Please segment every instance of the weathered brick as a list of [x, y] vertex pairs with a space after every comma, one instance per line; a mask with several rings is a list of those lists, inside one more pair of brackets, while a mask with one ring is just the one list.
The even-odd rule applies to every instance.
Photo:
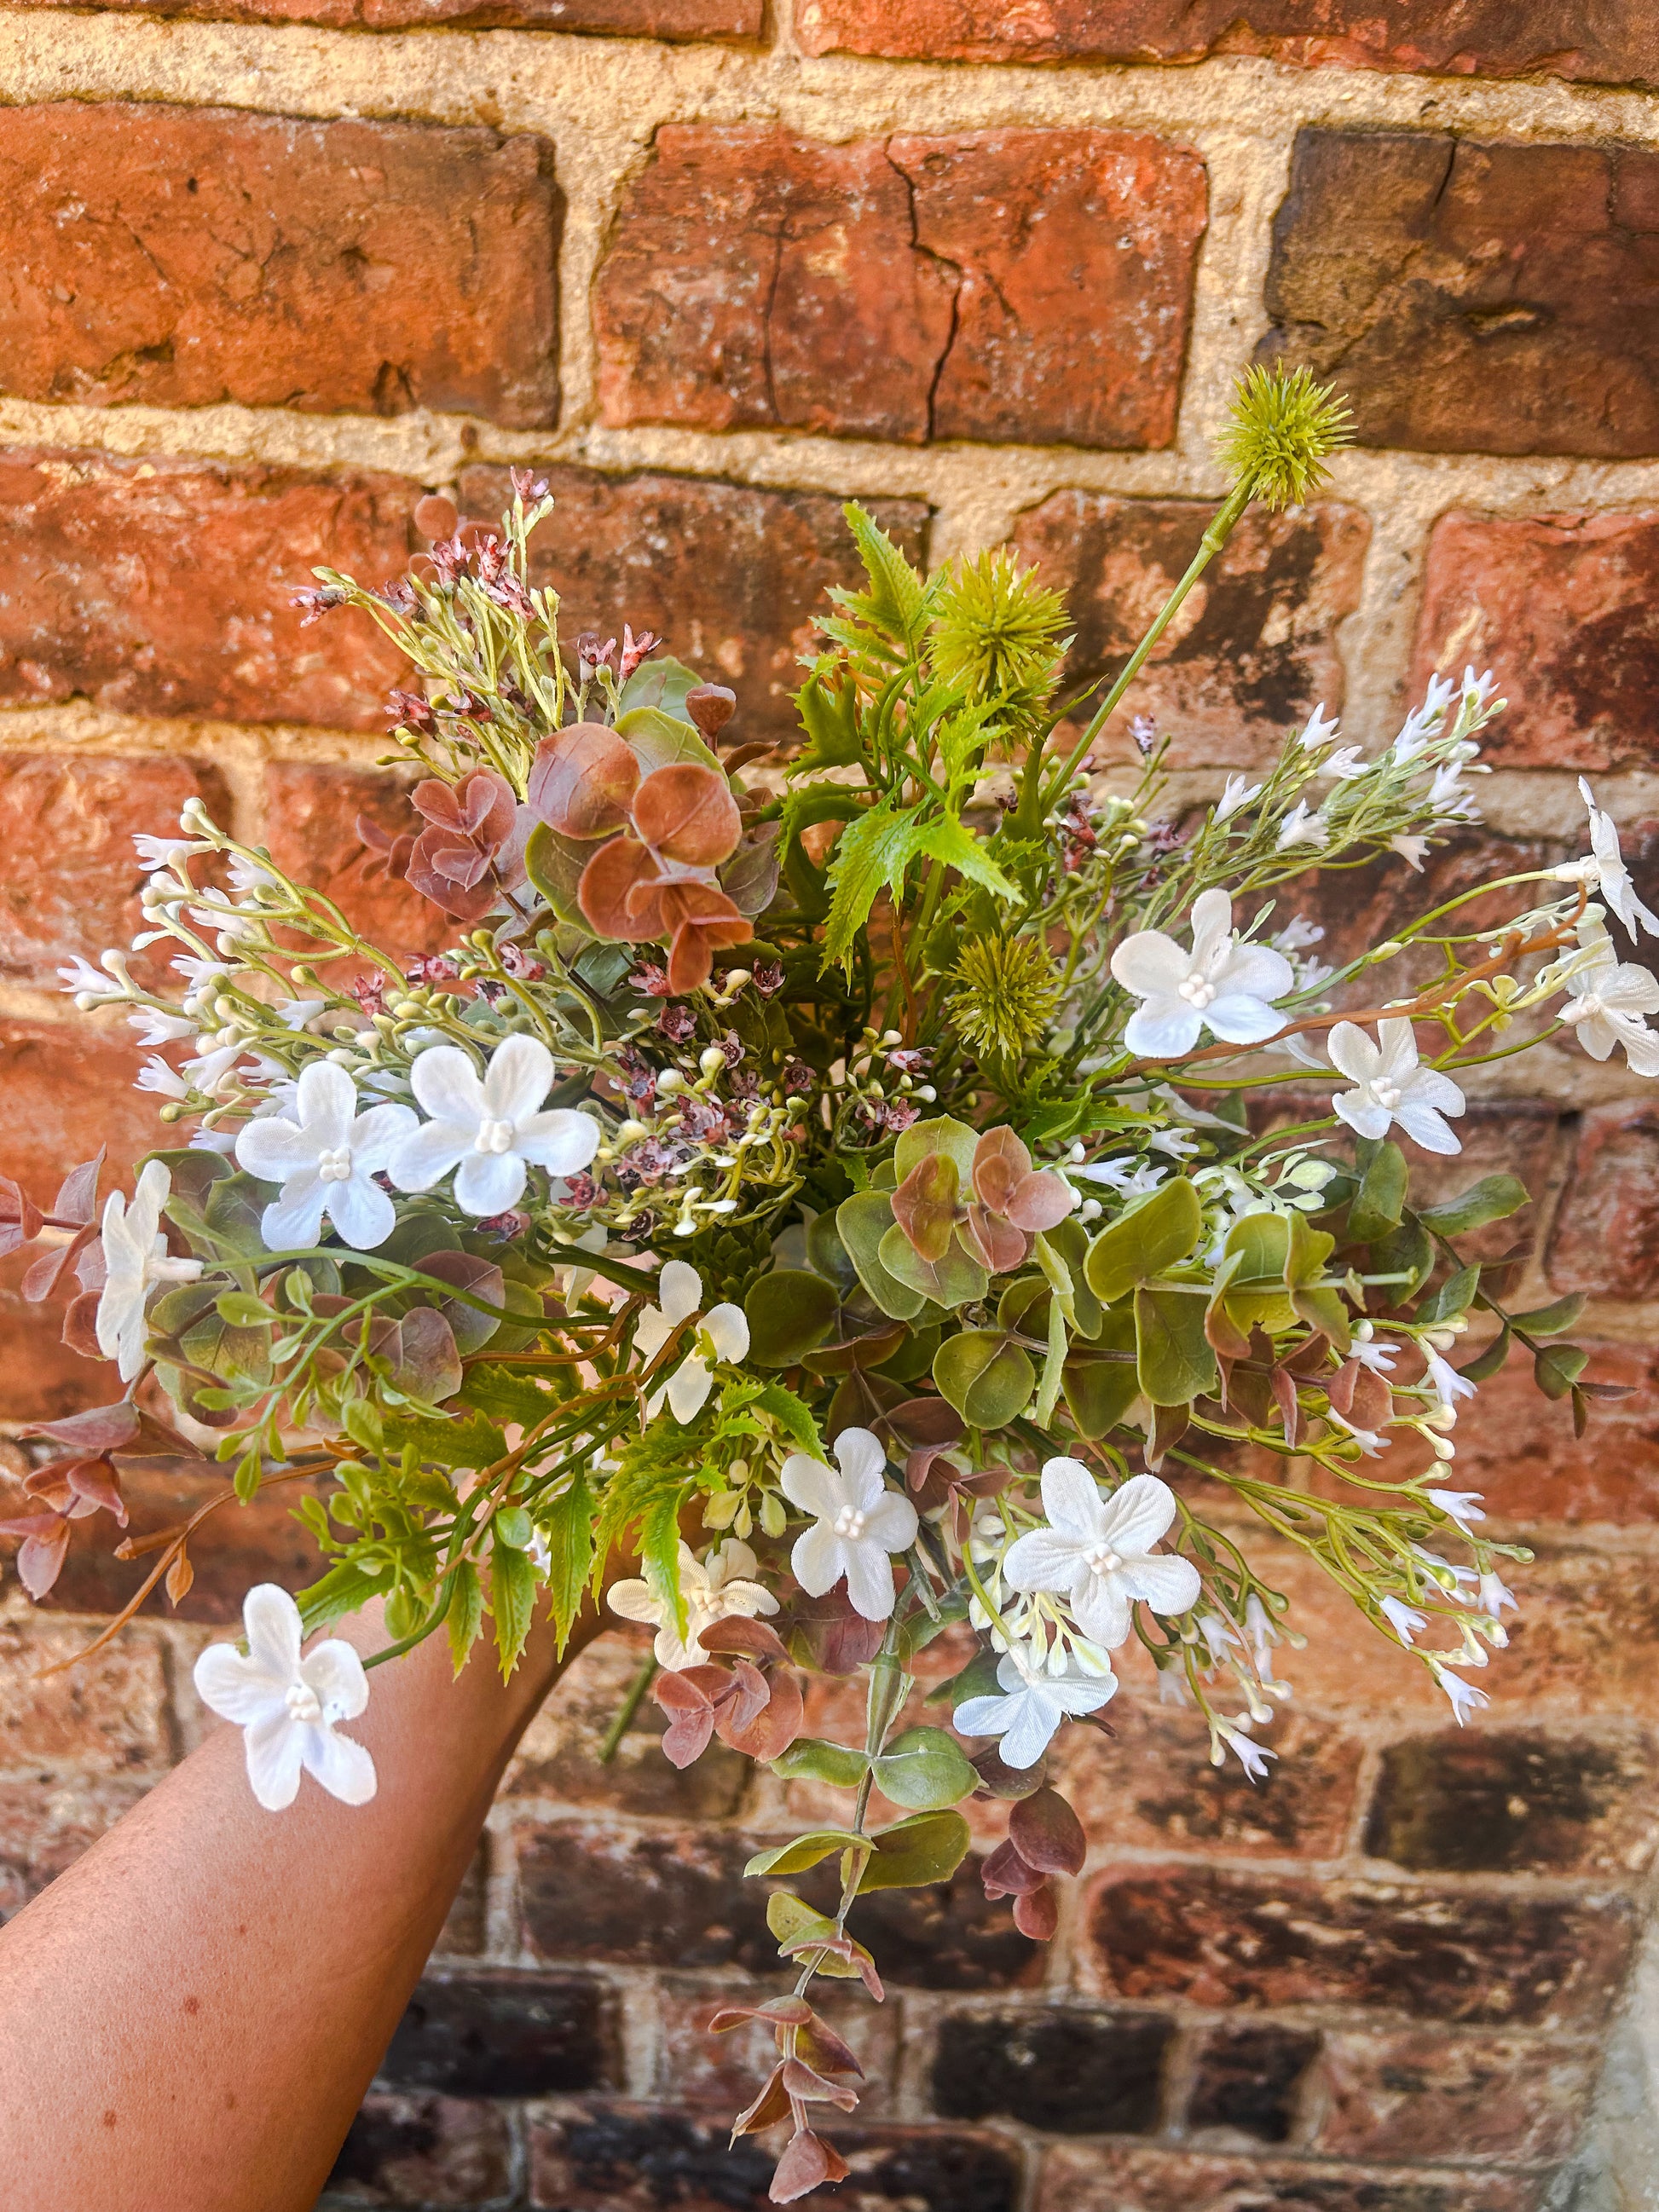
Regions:
[[263, 842], [276, 863], [303, 885], [322, 890], [341, 907], [349, 922], [369, 943], [402, 960], [454, 944], [464, 926], [402, 881], [388, 878], [362, 842], [356, 826], [359, 815], [366, 815], [390, 836], [420, 827], [420, 819], [409, 802], [409, 781], [394, 773], [343, 765], [287, 761], [267, 763], [263, 775]]
[[[729, 2148], [723, 2123], [638, 2106], [605, 2105], [531, 2124], [531, 2203], [563, 2212], [653, 2212], [669, 2203], [679, 2212], [767, 2212], [768, 2186], [775, 2157], [749, 2137]], [[892, 2203], [908, 2212], [1012, 2212], [1020, 2199], [1018, 2153], [994, 2136], [958, 2131], [854, 2129], [838, 2124], [823, 2128], [853, 2169], [838, 2197], [870, 2212]]]
[[547, 144], [529, 134], [503, 140], [491, 131], [345, 118], [313, 121], [228, 109], [70, 100], [7, 108], [0, 123], [5, 258], [12, 275], [0, 337], [0, 389], [27, 399], [87, 404], [244, 405], [396, 416], [416, 407], [468, 411], [515, 428], [547, 425], [556, 412], [556, 268], [560, 209]]
[[769, 1885], [743, 1878], [742, 1868], [756, 1845], [739, 1838], [696, 1832], [630, 1832], [619, 1825], [573, 1822], [521, 1827], [516, 1832], [524, 1939], [534, 1954], [550, 1962], [582, 1960], [694, 1969], [735, 1965], [753, 1972], [777, 1966], [776, 1947], [764, 1923]]
[[92, 1638], [85, 1628], [33, 1618], [0, 1627], [0, 1769], [68, 1769], [90, 1775], [121, 1775], [164, 1768], [173, 1763], [161, 1653], [143, 1632], [118, 1638], [86, 1661], [40, 1680], [39, 1670], [72, 1659]]
[[[1152, 716], [1175, 740], [1171, 758], [1180, 767], [1251, 764], [1276, 753], [1284, 735], [1322, 702], [1331, 713], [1340, 710], [1344, 676], [1336, 649], [1337, 625], [1357, 608], [1370, 525], [1361, 510], [1333, 502], [1274, 514], [1253, 510], [1189, 595], [1136, 683], [1129, 705]], [[1066, 596], [1076, 640], [1064, 673], [1066, 688], [1091, 682], [1121, 665], [1192, 559], [1214, 510], [1206, 501], [1133, 499], [1063, 489], [1017, 519], [1012, 544]], [[1126, 711], [1096, 746], [1097, 759], [1133, 757]]]
[[932, 2079], [932, 2106], [945, 2118], [970, 2120], [1005, 2117], [1049, 2132], [1063, 2134], [1149, 2134], [1158, 2130], [1162, 2106], [1164, 2063], [1175, 2024], [1165, 2015], [1047, 2007], [1041, 2013], [948, 2015], [939, 2023]]
[[1598, 9], [1591, 0], [1547, 0], [1518, 9], [1510, 0], [1406, 0], [1382, 13], [1368, 0], [1045, 0], [1013, 9], [1003, 0], [805, 0], [795, 18], [796, 35], [808, 53], [839, 52], [937, 61], [1190, 63], [1216, 53], [1262, 54], [1279, 62], [1501, 76], [1542, 72], [1593, 82], [1659, 82], [1659, 33], [1638, 8]]
[[641, 1655], [632, 1645], [608, 1638], [598, 1640], [577, 1658], [526, 1731], [502, 1785], [510, 1798], [540, 1797], [638, 1814], [673, 1816], [702, 1824], [733, 1814], [754, 1767], [716, 1741], [690, 1768], [677, 1771], [660, 1749], [666, 1716], [647, 1698], [638, 1708], [609, 1763], [600, 1764], [599, 1751], [638, 1670]]
[[1645, 1346], [1602, 1342], [1576, 1330], [1572, 1338], [1591, 1355], [1586, 1379], [1626, 1386], [1632, 1394], [1623, 1400], [1593, 1403], [1585, 1437], [1574, 1437], [1571, 1406], [1546, 1399], [1535, 1385], [1532, 1359], [1522, 1350], [1513, 1351], [1501, 1374], [1481, 1384], [1478, 1404], [1461, 1424], [1458, 1434], [1457, 1482], [1485, 1494], [1488, 1513], [1528, 1529], [1547, 1522], [1646, 1525], [1659, 1514], [1659, 1355]]
[[[110, 12], [121, 10], [191, 20], [314, 24], [331, 28], [395, 29], [441, 23], [457, 27], [524, 27], [562, 32], [663, 38], [671, 40], [758, 39], [764, 22], [763, 0], [107, 0]], [[70, 0], [22, 0], [26, 6], [66, 5]]]
[[[533, 580], [560, 592], [562, 634], [570, 644], [584, 629], [620, 638], [624, 622], [664, 636], [667, 651], [738, 695], [738, 707], [730, 738], [786, 741], [801, 735], [789, 695], [800, 683], [799, 655], [817, 650], [816, 623], [828, 610], [827, 588], [861, 582], [862, 573], [838, 498], [826, 494], [771, 490], [656, 473], [614, 477], [581, 468], [539, 470], [559, 504], [532, 544]], [[875, 519], [914, 561], [925, 558], [928, 509], [918, 500], [884, 499], [865, 502]], [[494, 520], [508, 496], [505, 471], [479, 466], [465, 471], [459, 489], [466, 514]]]
[[1243, 2021], [1218, 2027], [1205, 2037], [1194, 2061], [1185, 2117], [1188, 2130], [1224, 2130], [1272, 2144], [1288, 2141], [1295, 2126], [1298, 2100], [1308, 2070], [1321, 2046], [1318, 2034], [1275, 2023]]
[[[107, 946], [126, 947], [144, 923], [138, 901], [145, 878], [132, 842], [135, 831], [171, 831], [185, 799], [198, 795], [219, 821], [228, 820], [229, 795], [220, 773], [206, 763], [171, 757], [118, 757], [17, 753], [0, 755], [0, 842], [9, 857], [0, 895], [0, 975], [46, 988], [58, 986], [57, 968], [79, 954], [94, 962]], [[170, 981], [166, 946], [133, 956], [135, 970], [149, 981]]]
[[483, 2205], [505, 2198], [512, 2180], [512, 2149], [507, 2120], [497, 2106], [484, 2101], [467, 2101], [434, 2095], [410, 2096], [372, 2092], [354, 2119], [329, 2179], [330, 2202], [410, 2207], [440, 2203], [447, 2208]]
[[434, 1945], [434, 1960], [477, 1957], [487, 1947], [489, 1839], [488, 1832], [472, 1858]]
[[[273, 1581], [295, 1591], [317, 1577], [324, 1565], [311, 1535], [294, 1513], [306, 1484], [266, 1487], [246, 1505], [234, 1500], [226, 1471], [216, 1465], [204, 1474], [197, 1463], [157, 1461], [135, 1463], [122, 1479], [134, 1536], [176, 1524], [215, 1497], [225, 1499], [191, 1540], [189, 1549], [196, 1579], [175, 1613], [159, 1585], [145, 1602], [145, 1613], [201, 1624], [238, 1620], [247, 1589], [259, 1581]], [[67, 1560], [46, 1605], [51, 1610], [106, 1615], [121, 1609], [138, 1588], [154, 1560], [121, 1562], [112, 1553], [122, 1533], [102, 1514], [74, 1523]], [[82, 1363], [97, 1388], [92, 1402], [107, 1402], [118, 1388], [110, 1365]], [[181, 1688], [182, 1702], [190, 1704], [191, 1692]]]
[[1653, 608], [1659, 581], [1659, 514], [1643, 512], [1501, 518], [1457, 511], [1439, 517], [1430, 534], [1413, 673], [1413, 695], [1436, 669], [1455, 674], [1468, 663], [1496, 671], [1510, 708], [1484, 739], [1486, 757], [1496, 765], [1598, 770], [1651, 763], [1659, 712], [1659, 619]]
[[1385, 1748], [1364, 1844], [1370, 1854], [1416, 1872], [1638, 1872], [1652, 1855], [1656, 1777], [1651, 1747], [1644, 1738], [1607, 1741], [1480, 1729], [1405, 1739]]
[[52, 1770], [21, 1779], [0, 1783], [0, 1922], [11, 1917], [74, 1862], [131, 1807], [156, 1778], [154, 1774], [93, 1778], [65, 1769]]
[[[1030, 1984], [1041, 1979], [1046, 1952], [1016, 1929], [1008, 1899], [987, 1899], [981, 1884], [979, 1857], [971, 1852], [948, 1883], [921, 1889], [880, 1891], [858, 1901], [854, 1929], [878, 1960], [884, 1980], [890, 1985], [963, 1993]], [[834, 1910], [836, 1892], [821, 1875], [817, 1888], [810, 1878], [797, 1884], [820, 1909]]]
[[1516, 2165], [1561, 2158], [1570, 2150], [1594, 2088], [1597, 2061], [1594, 2049], [1532, 2036], [1460, 2034], [1413, 2028], [1383, 2036], [1334, 2030], [1327, 2033], [1317, 2071], [1318, 2102], [1322, 2113], [1314, 2140], [1321, 2150], [1345, 2157], [1482, 2160]]
[[761, 126], [671, 126], [659, 131], [653, 161], [631, 189], [595, 291], [601, 409], [608, 423], [670, 422], [709, 429], [786, 428], [919, 442], [935, 437], [1114, 447], [1166, 444], [1173, 434], [1197, 245], [1206, 217], [1204, 167], [1194, 154], [1150, 136], [1080, 131], [998, 131], [829, 144]]
[[384, 2087], [407, 2092], [435, 2092], [449, 2097], [533, 2097], [585, 2091], [605, 2086], [615, 2066], [614, 2039], [599, 1985], [590, 1978], [508, 1971], [429, 1977], [420, 1983], [392, 2037], [376, 2077]]
[[1355, 2166], [1290, 2157], [1269, 2159], [1162, 2149], [1123, 2142], [1087, 2147], [1055, 2147], [1044, 2160], [1036, 2212], [1540, 2212], [1540, 2187], [1529, 2179], [1453, 2168]]
[[[58, 1418], [109, 1400], [118, 1388], [111, 1368], [84, 1357], [62, 1345], [62, 1306], [30, 1304], [13, 1288], [0, 1289], [0, 1421], [12, 1423]], [[49, 1200], [52, 1186], [43, 1183], [38, 1194]], [[15, 1279], [21, 1271], [15, 1260], [7, 1272]]]
[[1384, 2008], [1427, 2019], [1536, 2026], [1598, 2021], [1620, 1983], [1634, 1936], [1631, 1904], [1618, 1893], [1555, 1899], [1352, 1881], [1316, 1881], [1191, 1866], [1109, 1875], [1091, 1899], [1089, 1930], [1102, 1982], [1127, 1999], [1178, 1998], [1212, 2007], [1326, 2002]]
[[1207, 1729], [1198, 1713], [1118, 1697], [1110, 1709], [1111, 1739], [1072, 1729], [1055, 1746], [1062, 1759], [1059, 1784], [1078, 1810], [1095, 1847], [1103, 1849], [1216, 1849], [1231, 1854], [1335, 1857], [1344, 1848], [1355, 1807], [1360, 1745], [1337, 1726], [1290, 1708], [1261, 1739], [1279, 1757], [1264, 1780], [1253, 1784], [1233, 1761], [1220, 1769], [1210, 1765]]
[[420, 487], [385, 473], [329, 477], [291, 469], [12, 449], [0, 452], [0, 703], [38, 703], [84, 695], [99, 706], [126, 713], [380, 728], [386, 692], [407, 666], [365, 617], [344, 611], [306, 628], [289, 602], [315, 565], [333, 565], [377, 586], [408, 565], [410, 513]]
[[1559, 1207], [1547, 1263], [1553, 1288], [1628, 1298], [1645, 1297], [1659, 1288], [1659, 1116], [1643, 1103], [1621, 1103], [1589, 1110], [1582, 1119], [1571, 1173]]
[[1458, 140], [1439, 134], [1304, 129], [1296, 139], [1289, 192], [1276, 217], [1265, 300], [1273, 325], [1262, 349], [1339, 378], [1363, 444], [1431, 450], [1621, 457], [1650, 454], [1659, 447], [1659, 290], [1654, 283], [1655, 231], [1659, 228], [1659, 155], [1645, 149]]
[[9, 1023], [0, 1025], [0, 1113], [5, 1134], [0, 1144], [0, 1171], [18, 1181], [40, 1204], [48, 1204], [67, 1170], [107, 1147], [104, 1190], [126, 1175], [133, 1160], [161, 1140], [154, 1095], [138, 1092], [131, 1087], [141, 1062], [124, 1024], [111, 1029], [94, 1018], [72, 1016], [59, 1023]]

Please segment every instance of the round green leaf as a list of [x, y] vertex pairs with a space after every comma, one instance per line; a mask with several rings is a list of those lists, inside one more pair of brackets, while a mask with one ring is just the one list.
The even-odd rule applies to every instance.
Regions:
[[1003, 1427], [1018, 1416], [1029, 1402], [1036, 1384], [1036, 1371], [1030, 1358], [1021, 1347], [1009, 1343], [1000, 1330], [968, 1330], [944, 1341], [933, 1362], [933, 1379], [944, 1396], [970, 1425], [993, 1429]]
[[762, 1367], [784, 1367], [793, 1364], [829, 1334], [839, 1304], [835, 1285], [806, 1270], [781, 1269], [763, 1275], [750, 1286], [744, 1304], [750, 1330], [750, 1358]]
[[874, 1763], [876, 1785], [894, 1802], [915, 1811], [933, 1811], [953, 1805], [977, 1788], [979, 1778], [953, 1737], [943, 1729], [922, 1727], [903, 1732]]

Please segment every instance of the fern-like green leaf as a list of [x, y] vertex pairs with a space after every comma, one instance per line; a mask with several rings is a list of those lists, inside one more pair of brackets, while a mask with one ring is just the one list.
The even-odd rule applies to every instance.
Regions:
[[594, 1547], [594, 1502], [584, 1473], [578, 1471], [568, 1489], [537, 1516], [550, 1555], [548, 1583], [559, 1652], [563, 1653], [581, 1602], [584, 1589], [592, 1568]]
[[867, 622], [908, 647], [919, 637], [927, 617], [927, 591], [923, 579], [874, 520], [855, 501], [843, 507], [843, 515], [857, 544], [871, 586], [867, 595], [846, 595], [840, 602]]

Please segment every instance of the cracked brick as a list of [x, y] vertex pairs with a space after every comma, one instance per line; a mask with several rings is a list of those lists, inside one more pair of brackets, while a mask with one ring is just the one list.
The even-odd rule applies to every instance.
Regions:
[[[466, 28], [522, 27], [574, 33], [662, 38], [669, 40], [759, 39], [764, 28], [764, 0], [106, 0], [106, 12], [131, 12], [183, 20], [311, 24], [335, 29], [392, 30], [441, 24]], [[20, 0], [27, 7], [72, 5], [78, 0]]]
[[1437, 134], [1304, 128], [1295, 143], [1288, 193], [1276, 216], [1265, 301], [1273, 325], [1259, 350], [1339, 380], [1362, 444], [1431, 451], [1624, 458], [1659, 451], [1659, 152], [1583, 143], [1488, 143]]
[[516, 428], [547, 425], [556, 413], [556, 270], [560, 210], [546, 143], [527, 134], [504, 140], [488, 130], [342, 118], [313, 121], [207, 107], [71, 100], [0, 110], [0, 199], [9, 286], [0, 327], [0, 391], [33, 401], [186, 407], [222, 404], [394, 416], [418, 407], [466, 411]]
[[1206, 219], [1206, 172], [1193, 152], [1149, 135], [1083, 131], [1006, 131], [826, 144], [761, 126], [672, 126], [659, 131], [653, 161], [630, 190], [594, 292], [601, 410], [607, 423], [669, 422], [714, 430], [775, 427], [921, 444], [935, 438], [1121, 448], [1166, 444], [1173, 434], [1198, 243]]

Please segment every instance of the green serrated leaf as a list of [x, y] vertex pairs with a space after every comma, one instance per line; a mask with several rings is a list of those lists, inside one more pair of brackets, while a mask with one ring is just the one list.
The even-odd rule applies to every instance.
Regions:
[[585, 1474], [578, 1471], [567, 1491], [548, 1504], [538, 1507], [538, 1520], [551, 1557], [547, 1579], [558, 1650], [562, 1656], [582, 1602], [585, 1589], [593, 1565], [593, 1503]]
[[482, 1581], [473, 1563], [465, 1559], [452, 1571], [450, 1600], [446, 1620], [446, 1629], [455, 1674], [459, 1677], [482, 1630], [484, 1607]]
[[508, 1678], [515, 1668], [533, 1621], [537, 1588], [535, 1571], [526, 1553], [497, 1542], [492, 1548], [490, 1608], [494, 1618], [495, 1642], [503, 1680]]
[[352, 1562], [340, 1562], [296, 1596], [304, 1638], [337, 1620], [356, 1612], [386, 1589], [385, 1571], [372, 1571]]

